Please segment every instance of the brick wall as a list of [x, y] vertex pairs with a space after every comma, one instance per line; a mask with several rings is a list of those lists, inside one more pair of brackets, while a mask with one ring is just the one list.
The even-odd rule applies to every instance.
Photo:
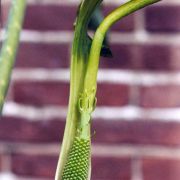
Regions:
[[[110, 40], [114, 57], [113, 59], [101, 59], [100, 66], [98, 92], [98, 106], [94, 114], [92, 129], [96, 131], [93, 141], [92, 180], [179, 180], [180, 174], [180, 51], [180, 0], [165, 1], [140, 11], [126, 18], [112, 28], [110, 36]], [[59, 144], [62, 140], [65, 123], [69, 90], [69, 57], [73, 34], [72, 27], [78, 1], [70, 0], [29, 0], [22, 34], [20, 47], [7, 100], [0, 123], [0, 179], [5, 180], [53, 180], [59, 152]], [[119, 4], [119, 0], [105, 1], [104, 12], [106, 13], [114, 8]], [[4, 10], [8, 4], [4, 0]]]

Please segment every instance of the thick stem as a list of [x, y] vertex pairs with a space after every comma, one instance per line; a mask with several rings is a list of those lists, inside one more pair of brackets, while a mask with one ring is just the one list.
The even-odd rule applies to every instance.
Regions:
[[10, 11], [8, 23], [6, 30], [5, 39], [3, 43], [3, 44], [0, 55], [0, 111], [1, 113], [2, 109], [7, 91], [9, 84], [10, 79], [13, 66], [14, 66], [14, 62], [16, 55], [17, 50], [19, 42], [19, 37], [21, 29], [24, 16], [25, 9], [26, 5], [26, 1], [24, 0], [13, 0], [12, 3], [12, 7]]
[[126, 3], [115, 10], [104, 19], [102, 23], [101, 23], [94, 36], [91, 48], [86, 74], [84, 86], [84, 91], [89, 91], [93, 88], [96, 89], [97, 79], [97, 74], [98, 70], [100, 53], [103, 41], [106, 34], [109, 28], [116, 22], [126, 16], [144, 7], [157, 2], [161, 0], [131, 0], [130, 2]]
[[[78, 100], [81, 93], [88, 98], [88, 104], [89, 110], [93, 110], [95, 103], [96, 86], [98, 65], [100, 52], [105, 35], [108, 29], [117, 21], [123, 17], [143, 7], [156, 2], [160, 0], [133, 0], [123, 5], [108, 16], [102, 23], [99, 27], [95, 34], [92, 46], [91, 47], [90, 56], [89, 53], [89, 47], [87, 44], [87, 38], [85, 37], [87, 32], [87, 25], [92, 13], [97, 5], [103, 0], [97, 0], [91, 1], [87, 0], [83, 0], [79, 10], [79, 15], [77, 19], [73, 47], [71, 63], [71, 80], [69, 108], [66, 124], [65, 132], [61, 151], [61, 155], [58, 164], [55, 180], [61, 180], [62, 176], [63, 169], [67, 160], [70, 148], [71, 148], [78, 126], [79, 120], [83, 119], [83, 116], [79, 113], [78, 108]], [[83, 98], [82, 104], [86, 104], [87, 101]], [[86, 122], [81, 121], [80, 125], [82, 125]], [[90, 117], [92, 111], [88, 111]], [[87, 136], [87, 134], [84, 135]]]
[[[84, 46], [85, 48], [86, 44], [84, 44], [84, 43], [86, 36], [85, 31], [81, 28], [77, 27], [75, 34], [72, 52], [71, 61], [71, 73], [70, 92], [69, 103], [65, 129], [63, 141], [60, 155], [57, 167], [55, 178], [55, 180], [61, 180], [62, 178], [63, 171], [69, 154], [70, 149], [73, 143], [77, 128], [77, 124], [80, 117], [79, 116], [79, 112], [77, 108], [77, 104], [79, 95], [79, 92], [83, 90], [82, 89], [81, 84], [83, 84], [83, 80], [85, 68], [85, 63], [87, 60], [86, 58], [87, 54], [82, 52], [82, 47]], [[77, 46], [76, 42], [77, 43], [79, 44]]]
[[75, 25], [75, 32], [71, 56], [71, 70], [70, 91], [70, 96], [69, 100], [68, 113], [66, 121], [66, 125], [64, 135], [61, 151], [60, 157], [58, 163], [55, 178], [55, 180], [61, 180], [62, 178], [63, 170], [67, 161], [70, 149], [73, 143], [74, 139], [77, 130], [78, 122], [81, 120], [78, 108], [78, 101], [80, 93], [83, 91], [84, 80], [87, 63], [90, 48], [88, 43], [87, 30], [88, 23], [95, 8], [99, 5], [102, 0], [95, 0], [91, 1], [87, 0], [83, 0], [81, 4], [78, 12], [78, 16]]

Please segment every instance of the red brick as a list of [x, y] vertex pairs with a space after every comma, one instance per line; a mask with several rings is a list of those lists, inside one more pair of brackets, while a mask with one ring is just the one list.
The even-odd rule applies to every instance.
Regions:
[[[180, 64], [178, 60], [180, 56], [180, 46], [158, 45], [126, 45], [112, 44], [111, 49], [113, 54], [113, 58], [109, 59], [105, 58], [101, 58], [100, 63], [100, 68], [110, 68], [117, 69], [121, 68], [126, 69], [137, 69], [158, 70], [170, 70], [168, 69], [176, 70], [180, 70]], [[70, 49], [69, 44], [51, 44], [29, 43], [21, 43], [19, 49], [16, 63], [16, 67], [26, 67], [24, 68], [33, 67], [37, 67], [56, 68], [60, 67], [64, 68], [69, 67], [70, 57]], [[142, 60], [137, 55], [137, 52], [139, 52], [138, 54], [141, 54]]]
[[[178, 60], [180, 57], [180, 47], [177, 45], [169, 46], [171, 45], [142, 45], [144, 46], [138, 45], [112, 44], [111, 49], [113, 54], [113, 58], [109, 59], [105, 58], [101, 58], [100, 63], [100, 68], [125, 69], [132, 69], [155, 70], [180, 70], [180, 63]], [[70, 44], [52, 44], [30, 43], [21, 43], [19, 51], [17, 56], [16, 67], [26, 67], [24, 68], [33, 67], [58, 68], [65, 68], [69, 67], [70, 61]]]
[[138, 50], [136, 45], [128, 44], [111, 44], [110, 46], [113, 56], [113, 57], [109, 59], [107, 58], [101, 58], [100, 63], [100, 68], [106, 68], [121, 69], [119, 68], [126, 69], [137, 69], [139, 66], [139, 58], [137, 56], [137, 50]]
[[[146, 145], [156, 145], [169, 146], [171, 147], [180, 145], [180, 123], [170, 122], [162, 123], [164, 122], [147, 121], [139, 121], [137, 120], [129, 122], [120, 120], [114, 121], [110, 119], [107, 121], [94, 119], [93, 121], [92, 131], [96, 130], [96, 134], [92, 138], [93, 143], [98, 143], [110, 145], [112, 144], [117, 145], [123, 144]], [[9, 142], [44, 143], [49, 143], [56, 142], [58, 143], [62, 141], [63, 134], [64, 130], [65, 121], [54, 119], [50, 119], [46, 121], [40, 120], [29, 121], [25, 119], [15, 118], [9, 117], [1, 118], [0, 127], [0, 140], [5, 142]]]
[[120, 85], [108, 83], [108, 84], [99, 83], [101, 84], [98, 84], [97, 97], [97, 105], [100, 106], [118, 106], [127, 105], [129, 101], [129, 95], [130, 87], [126, 85], [120, 84]]
[[[70, 63], [70, 45], [68, 44], [55, 44], [29, 43], [21, 43], [20, 46], [17, 57], [16, 66], [17, 67], [31, 68], [34, 67], [57, 68], [62, 67], [60, 68], [65, 68], [69, 67]], [[137, 46], [136, 46], [129, 44], [128, 45], [124, 44], [123, 45], [117, 44], [113, 44], [112, 43], [111, 48], [113, 54], [113, 58], [109, 59], [105, 58], [101, 58], [100, 63], [100, 68], [107, 68], [120, 69], [118, 68], [127, 69], [137, 69], [138, 66], [139, 68], [139, 59], [136, 55], [138, 51], [146, 52], [146, 48], [144, 51], [144, 47], [137, 49]], [[174, 52], [180, 52], [178, 50]]]
[[13, 87], [12, 89], [13, 84], [12, 86], [12, 81], [9, 82], [11, 82], [8, 89], [5, 101], [13, 101], [13, 96], [12, 98], [13, 92], [12, 91]]
[[164, 71], [165, 70], [179, 70], [180, 68], [180, 60], [179, 62], [180, 54], [180, 46], [176, 45], [157, 45], [153, 44], [151, 45], [147, 45], [139, 46], [139, 53], [140, 53], [142, 58], [142, 62], [141, 69], [150, 70]]
[[97, 132], [93, 138], [93, 142], [95, 143], [112, 144], [133, 144], [138, 145], [142, 144], [147, 145], [157, 145], [172, 146], [176, 146], [180, 145], [180, 124], [178, 123], [172, 122], [168, 122], [162, 123], [164, 122], [148, 121], [149, 120], [143, 121], [139, 121], [137, 120], [129, 122], [130, 121], [111, 121], [95, 120], [97, 121], [93, 121], [93, 125], [92, 130]]
[[176, 85], [161, 85], [157, 86], [145, 87], [140, 87], [140, 95], [141, 93], [140, 101], [140, 105], [147, 108], [162, 108], [175, 107], [179, 107], [180, 105], [180, 86]]
[[180, 6], [175, 6], [171, 5], [173, 6], [156, 6], [150, 7], [146, 9], [146, 29], [150, 31], [157, 32], [176, 32], [180, 31]]
[[[135, 20], [134, 15], [130, 15], [117, 22], [112, 26], [111, 30], [114, 31], [133, 31], [135, 28]], [[115, 9], [117, 8], [117, 6], [109, 5], [110, 6], [106, 6], [102, 9], [104, 9], [104, 15], [106, 16]]]
[[69, 58], [70, 60], [69, 45], [67, 44], [50, 44], [32, 43], [21, 43], [20, 46], [17, 57], [16, 66], [17, 67], [23, 67], [27, 68], [36, 67], [56, 68], [63, 67], [69, 67]]
[[179, 180], [180, 174], [180, 160], [162, 159], [158, 159], [148, 158], [143, 160], [143, 172], [144, 180]]
[[[64, 82], [16, 82], [14, 85], [14, 98], [16, 102], [21, 103], [34, 105], [41, 106], [49, 104], [63, 105], [63, 106], [68, 104], [69, 90], [69, 84]], [[128, 104], [129, 94], [129, 87], [125, 85], [110, 84], [105, 84], [101, 83], [103, 84], [99, 84], [99, 89], [97, 94], [98, 104], [99, 105], [107, 106], [109, 105], [118, 106]]]
[[[175, 45], [171, 46], [167, 45], [135, 45], [127, 44], [129, 45], [121, 44], [123, 45], [117, 44], [112, 44], [111, 49], [113, 54], [113, 58], [109, 59], [105, 58], [101, 58], [100, 63], [100, 68], [125, 69], [135, 69], [158, 70], [180, 70], [180, 63], [178, 60], [180, 57], [180, 47]], [[65, 68], [69, 67], [70, 61], [70, 44], [52, 44], [30, 43], [21, 43], [19, 51], [17, 56], [16, 67], [26, 67], [24, 68], [33, 67], [58, 68]]]
[[[50, 178], [54, 177], [57, 162], [58, 158], [57, 156], [52, 156], [38, 155], [40, 156], [35, 155], [19, 154], [13, 154], [12, 157], [12, 171], [17, 175], [29, 176], [38, 177], [44, 177]], [[107, 180], [111, 179], [115, 180], [117, 179], [130, 180], [131, 174], [131, 161], [128, 159], [123, 158], [93, 157], [92, 164], [92, 179], [95, 180], [100, 179]]]
[[28, 176], [49, 178], [54, 177], [58, 158], [57, 156], [46, 155], [36, 155], [18, 154], [13, 154], [12, 157], [12, 172], [18, 175]]
[[2, 156], [3, 156], [0, 152], [0, 173], [2, 170]]
[[1, 11], [1, 22], [2, 20], [1, 24], [4, 28], [5, 27], [8, 17], [9, 9], [10, 11], [10, 3], [6, 4], [8, 3], [4, 4], [2, 4]]
[[[17, 67], [31, 68], [34, 67], [57, 68], [62, 67], [60, 68], [65, 68], [69, 67], [70, 63], [70, 45], [68, 44], [51, 44], [31, 43], [21, 43], [20, 46], [17, 57], [16, 66]], [[116, 44], [112, 44], [111, 49], [113, 54], [113, 58], [109, 59], [105, 58], [101, 58], [100, 63], [100, 68], [107, 68], [120, 69], [118, 68], [126, 69], [133, 68], [131, 69], [135, 69], [140, 66], [138, 65], [140, 60], [136, 57], [135, 53], [137, 52], [136, 46], [123, 44], [123, 45]]]
[[93, 157], [92, 162], [92, 180], [97, 180], [101, 179], [106, 180], [120, 180], [118, 179], [126, 180], [130, 180], [131, 178], [131, 160], [129, 159], [123, 158], [101, 157]]
[[75, 18], [77, 6], [72, 6], [60, 5], [62, 6], [56, 5], [29, 5], [27, 8], [24, 25], [24, 28], [27, 29], [39, 30], [43, 31], [50, 30], [73, 30], [73, 25]]
[[[47, 30], [73, 30], [73, 24], [76, 16], [77, 6], [71, 5], [72, 6], [66, 5], [47, 5], [49, 6], [43, 5], [29, 5], [27, 9], [26, 15], [25, 17], [24, 28], [27, 29], [32, 29], [44, 31]], [[130, 15], [114, 25], [111, 30], [120, 31], [130, 31], [134, 30], [134, 16]], [[102, 9], [104, 9], [104, 14], [106, 15], [110, 12], [115, 8], [117, 8], [114, 6], [106, 6]]]
[[23, 119], [10, 117], [6, 117], [2, 118], [1, 116], [0, 127], [0, 140], [6, 142], [19, 142], [34, 143], [57, 142], [61, 140], [62, 140], [64, 130], [65, 122], [66, 121], [60, 120], [51, 119], [51, 121], [43, 121], [45, 120], [39, 121], [28, 121], [27, 119]]
[[69, 84], [67, 83], [56, 82], [52, 82], [48, 81], [50, 82], [16, 82], [14, 85], [14, 98], [16, 102], [21, 103], [39, 106], [47, 105], [47, 104], [66, 105], [68, 104], [69, 90]]

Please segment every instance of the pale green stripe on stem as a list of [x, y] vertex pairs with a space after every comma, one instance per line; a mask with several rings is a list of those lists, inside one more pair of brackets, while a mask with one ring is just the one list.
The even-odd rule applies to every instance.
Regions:
[[0, 54], [0, 112], [2, 112], [2, 109], [9, 84], [10, 79], [11, 75], [12, 69], [13, 68], [17, 50], [19, 42], [19, 37], [21, 29], [24, 16], [25, 9], [26, 5], [26, 0], [13, 0], [12, 3], [11, 9], [9, 15], [8, 21], [5, 34], [5, 40], [4, 40]]

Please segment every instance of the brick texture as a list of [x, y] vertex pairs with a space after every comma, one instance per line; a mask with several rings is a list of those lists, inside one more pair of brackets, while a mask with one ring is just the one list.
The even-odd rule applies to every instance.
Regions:
[[140, 87], [140, 92], [141, 96], [140, 101], [141, 106], [148, 108], [151, 107], [163, 108], [174, 107], [179, 107], [180, 105], [180, 95], [179, 97], [180, 86], [176, 85], [163, 85], [161, 86], [144, 87]]
[[[21, 68], [68, 68], [70, 63], [70, 44], [66, 43], [61, 44], [45, 43], [21, 43], [17, 56], [16, 67]], [[137, 45], [127, 44], [120, 45], [116, 44], [112, 44], [111, 46], [112, 54], [113, 52], [113, 57], [109, 59], [105, 58], [101, 58], [100, 63], [100, 68], [104, 69], [106, 68], [111, 69], [136, 69], [139, 67], [141, 67], [139, 57], [136, 55]], [[138, 52], [139, 51], [146, 53], [146, 51], [140, 48], [139, 48]], [[146, 68], [149, 69], [148, 65], [143, 65], [145, 69]], [[155, 68], [156, 68], [156, 60], [154, 64]], [[179, 52], [178, 50], [177, 48], [177, 52]]]
[[144, 144], [171, 146], [176, 146], [180, 144], [179, 135], [180, 137], [179, 128], [180, 128], [179, 123], [175, 123], [171, 122], [167, 123], [156, 122], [146, 121], [135, 121], [131, 122], [121, 121], [112, 121], [114, 122], [108, 121], [104, 121], [98, 120], [94, 122], [93, 121], [93, 125], [92, 129], [96, 131], [96, 134], [94, 138], [93, 137], [93, 142], [97, 143], [114, 144]]
[[[12, 170], [15, 174], [20, 175], [36, 177], [53, 178], [54, 176], [57, 160], [57, 156], [45, 156], [41, 155], [37, 156], [24, 154], [13, 154], [12, 157]], [[130, 180], [131, 178], [131, 167], [130, 162], [132, 162], [128, 159], [123, 158], [119, 158], [93, 157], [92, 163], [93, 161], [92, 171], [93, 173], [92, 180], [96, 180], [100, 179], [107, 180], [112, 179], [117, 180], [122, 178], [124, 180]]]
[[25, 120], [27, 119], [8, 117], [3, 117], [5, 118], [1, 118], [0, 129], [1, 129], [0, 134], [0, 141], [3, 142], [17, 142], [36, 143], [48, 143], [58, 142], [62, 140], [64, 129], [64, 124], [65, 121], [53, 119], [50, 120], [52, 121], [38, 121], [32, 122]]
[[[26, 15], [25, 17], [24, 28], [27, 29], [38, 30], [42, 31], [49, 30], [73, 30], [73, 22], [74, 24], [77, 8], [77, 6], [72, 6], [64, 5], [58, 6], [60, 5], [48, 5], [50, 6], [42, 5], [29, 5], [27, 9]], [[120, 23], [118, 23], [112, 27], [113, 32], [114, 31], [130, 31], [134, 30], [134, 16], [130, 16], [126, 18]], [[110, 12], [118, 6], [104, 6], [103, 9], [105, 17], [109, 12]]]
[[147, 159], [143, 159], [143, 172], [144, 180], [163, 180], [178, 180], [180, 176], [180, 170], [179, 172], [180, 166], [180, 162], [179, 160], [163, 159], [158, 159], [145, 158]]
[[[59, 105], [63, 106], [68, 104], [69, 88], [69, 84], [64, 82], [54, 82], [50, 81], [52, 82], [16, 82], [14, 85], [14, 98], [16, 102], [21, 103], [39, 106], [44, 106], [48, 104], [55, 105]], [[106, 84], [102, 84], [104, 83], [98, 85], [99, 89], [97, 94], [98, 104], [99, 105], [116, 106], [120, 106], [128, 104], [129, 96], [129, 87], [125, 85]]]
[[[130, 122], [122, 121], [105, 121], [97, 119], [93, 121], [92, 131], [96, 131], [95, 135], [92, 139], [93, 143], [98, 144], [98, 143], [103, 144], [119, 144], [117, 145], [123, 144], [154, 145], [175, 146], [175, 147], [180, 145], [180, 124], [172, 122], [167, 123], [146, 121], [134, 121]], [[50, 142], [50, 143], [62, 141], [63, 134], [65, 121], [58, 119], [51, 119], [44, 121], [37, 121], [33, 122], [18, 118], [6, 117], [1, 120], [0, 127], [1, 131], [0, 132], [0, 141], [17, 142], [42, 143]], [[11, 132], [7, 131], [8, 128]]]
[[29, 5], [27, 8], [25, 19], [24, 26], [25, 29], [40, 30], [40, 31], [55, 30], [73, 30], [73, 23], [75, 20], [76, 11], [77, 7], [75, 6], [66, 6], [48, 5], [50, 6], [44, 5]]
[[146, 29], [150, 31], [157, 32], [179, 32], [180, 30], [180, 21], [179, 23], [180, 15], [180, 7], [178, 6], [159, 6], [155, 7], [151, 7], [147, 8], [146, 13]]
[[16, 102], [21, 103], [39, 106], [42, 106], [47, 104], [51, 104], [67, 105], [68, 101], [69, 91], [69, 84], [67, 83], [62, 83], [54, 82], [48, 81], [50, 82], [17, 82], [14, 86], [14, 97]]
[[[154, 5], [124, 18], [110, 29], [109, 44], [113, 54], [111, 59], [100, 57], [100, 69], [108, 76], [114, 80], [116, 74], [120, 74], [117, 82], [104, 81], [100, 80], [97, 91], [97, 105], [104, 113], [108, 113], [109, 118], [103, 119], [93, 118], [92, 123], [92, 143], [94, 147], [100, 150], [104, 147], [121, 149], [117, 152], [96, 152], [92, 155], [92, 180], [180, 180], [180, 159], [178, 155], [180, 144], [180, 133], [179, 112], [168, 119], [162, 116], [180, 108], [180, 82], [179, 78], [180, 62], [180, 45], [179, 41], [180, 23], [180, 6], [178, 1], [165, 1], [158, 5]], [[46, 73], [46, 77], [51, 73], [63, 70], [68, 70], [70, 65], [70, 55], [72, 43], [71, 35], [74, 29], [73, 24], [75, 20], [78, 4], [74, 1], [59, 0], [59, 2], [49, 0], [43, 1], [36, 1], [28, 3], [23, 29], [27, 31], [22, 38], [16, 60], [15, 69], [19, 72], [27, 70], [26, 77], [15, 76], [11, 82], [4, 113], [0, 120], [0, 180], [2, 171], [10, 172], [16, 175], [16, 179], [53, 180], [59, 155], [59, 144], [62, 142], [65, 124], [65, 117], [61, 112], [61, 108], [67, 108], [69, 93], [69, 83], [65, 77], [56, 78], [52, 77], [47, 79], [43, 77], [33, 79], [28, 70], [34, 71], [41, 70]], [[119, 5], [112, 0], [102, 6], [102, 12], [105, 16]], [[6, 1], [2, 11], [3, 27], [5, 27], [9, 6]], [[55, 117], [51, 110], [55, 110], [59, 109], [60, 117]], [[140, 73], [144, 81], [140, 82], [136, 73]], [[48, 32], [57, 35], [57, 40], [51, 37]], [[171, 82], [170, 74], [178, 80]], [[158, 113], [147, 113], [155, 109]], [[4, 151], [7, 156], [2, 161]], [[162, 78], [156, 77], [161, 72]], [[37, 34], [32, 38], [26, 36]], [[24, 112], [18, 110], [23, 107]], [[47, 112], [48, 117], [43, 118]], [[159, 151], [162, 147], [164, 152]], [[34, 112], [30, 111], [32, 106]]]
[[5, 27], [6, 22], [8, 18], [8, 13], [10, 9], [10, 3], [5, 3], [7, 4], [2, 4], [1, 7], [2, 7], [1, 10], [1, 20], [2, 22], [1, 23], [2, 27]]
[[107, 58], [101, 58], [100, 63], [100, 68], [113, 69], [137, 69], [139, 66], [139, 61], [140, 63], [138, 56], [136, 54], [137, 45], [127, 44], [129, 45], [125, 44], [120, 45], [118, 44], [111, 44], [110, 46], [113, 56], [113, 57], [109, 59]]
[[21, 43], [19, 49], [17, 56], [16, 67], [21, 68], [36, 68], [34, 67], [41, 68], [62, 68], [66, 67], [66, 69], [69, 65], [69, 45], [67, 44], [54, 44], [30, 43]]
[[103, 157], [102, 157], [93, 157], [92, 162], [92, 180], [98, 180], [100, 179], [107, 180], [111, 179], [116, 180], [120, 179], [127, 180], [131, 180], [131, 161], [130, 159], [122, 158]]
[[[139, 70], [162, 71], [172, 70], [174, 71], [180, 69], [180, 63], [178, 60], [180, 57], [180, 45], [170, 45], [164, 44], [166, 45], [160, 44], [144, 45], [137, 44], [111, 44], [110, 47], [113, 54], [113, 57], [109, 59], [107, 58], [101, 58], [100, 63], [100, 69], [118, 69]], [[52, 68], [50, 69], [59, 68], [68, 68], [70, 63], [70, 44], [66, 43], [61, 44], [45, 43], [21, 43], [18, 53], [16, 63], [16, 67], [21, 68]]]
[[3, 157], [2, 153], [0, 153], [0, 173], [2, 170], [2, 157]]
[[178, 60], [180, 57], [180, 49], [179, 45], [174, 45], [162, 44], [160, 45], [154, 44], [150, 45], [139, 45], [138, 48], [139, 48], [138, 51], [140, 52], [142, 60], [141, 61], [141, 69], [144, 69], [152, 71], [162, 71], [175, 70], [179, 70], [180, 68], [180, 63]]
[[[97, 105], [102, 106], [120, 106], [127, 105], [129, 101], [129, 95], [130, 87], [126, 85], [122, 84], [118, 84], [118, 85], [110, 83], [102, 83], [98, 85], [97, 96]], [[104, 98], [105, 97], [107, 98]]]
[[12, 157], [12, 172], [18, 175], [28, 176], [35, 177], [39, 177], [50, 178], [54, 177], [57, 161], [58, 157], [56, 156], [45, 156], [41, 155], [35, 156], [37, 155], [16, 154], [13, 154]]

